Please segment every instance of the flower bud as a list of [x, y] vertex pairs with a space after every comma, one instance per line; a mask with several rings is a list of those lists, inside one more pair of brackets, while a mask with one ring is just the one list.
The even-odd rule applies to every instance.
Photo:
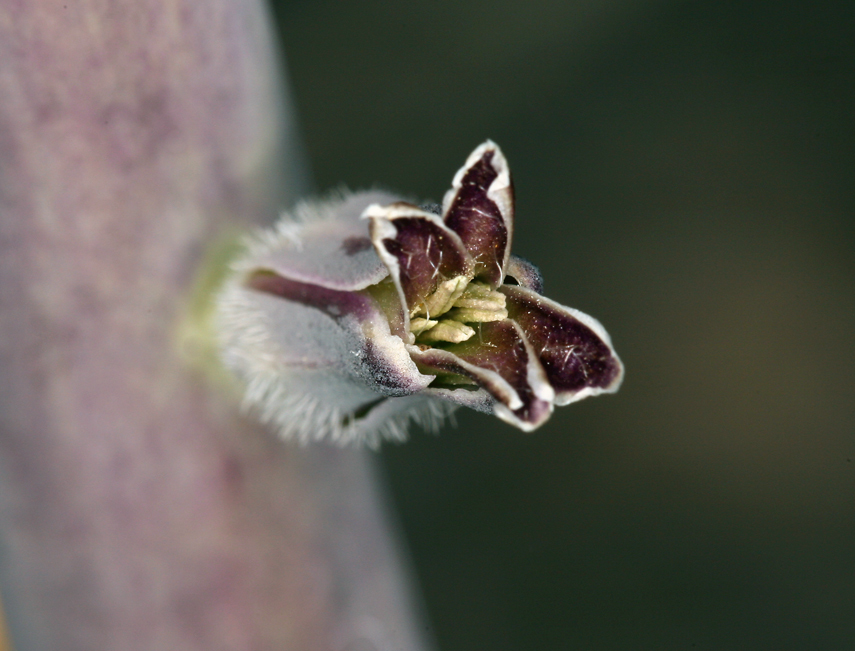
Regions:
[[591, 395], [618, 390], [624, 370], [603, 327], [595, 319], [542, 297], [540, 274], [533, 265], [510, 254], [513, 223], [513, 191], [507, 163], [498, 147], [489, 140], [476, 149], [455, 176], [440, 211], [424, 209], [379, 191], [340, 195], [304, 204], [274, 227], [249, 239], [244, 252], [232, 265], [232, 275], [219, 294], [217, 323], [222, 360], [246, 383], [245, 402], [265, 421], [274, 424], [284, 437], [305, 442], [327, 438], [339, 443], [360, 442], [376, 447], [382, 439], [404, 439], [410, 420], [432, 430], [459, 405], [493, 414], [526, 432], [544, 423], [554, 408]]

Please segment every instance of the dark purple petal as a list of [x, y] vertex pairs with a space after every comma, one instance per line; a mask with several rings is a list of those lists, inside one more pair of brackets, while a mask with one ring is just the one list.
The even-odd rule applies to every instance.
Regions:
[[523, 403], [518, 393], [496, 370], [479, 367], [464, 360], [453, 353], [443, 349], [435, 348], [428, 348], [424, 350], [411, 351], [411, 356], [422, 367], [426, 373], [442, 375], [449, 374], [461, 376], [470, 380], [487, 391], [493, 398], [512, 408], [520, 408]]
[[379, 256], [388, 267], [408, 307], [412, 309], [422, 304], [441, 282], [461, 276], [471, 277], [473, 268], [471, 259], [458, 235], [448, 228], [437, 215], [422, 210], [410, 204], [399, 202], [385, 206], [371, 205], [362, 216], [371, 220], [370, 231], [372, 240]]
[[513, 225], [513, 190], [507, 163], [497, 145], [488, 140], [475, 150], [454, 177], [451, 190], [446, 194], [444, 201], [444, 219], [446, 224], [458, 234], [475, 261], [475, 275], [495, 288], [502, 283], [510, 249]]
[[346, 292], [330, 289], [296, 281], [282, 277], [271, 271], [261, 270], [251, 274], [247, 280], [247, 286], [257, 291], [274, 295], [318, 309], [336, 319], [346, 316], [351, 315], [360, 320], [366, 320], [375, 311], [374, 302], [370, 297], [354, 292]]
[[505, 285], [498, 290], [506, 295], [509, 318], [519, 323], [531, 345], [537, 353], [549, 380], [556, 393], [556, 404], [563, 405], [597, 393], [617, 391], [623, 376], [623, 367], [612, 347], [608, 334], [595, 319], [574, 309], [565, 307], [523, 287]]
[[539, 270], [535, 265], [521, 257], [512, 254], [505, 269], [505, 283], [508, 284], [508, 277], [512, 278], [518, 285], [534, 291], [540, 294], [543, 292], [543, 279]]
[[411, 354], [418, 364], [432, 371], [454, 373], [469, 378], [489, 392], [497, 402], [493, 407], [497, 416], [526, 431], [530, 431], [542, 424], [551, 415], [554, 393], [537, 358], [518, 325], [509, 320], [478, 324], [477, 334], [466, 342], [450, 345], [442, 349], [431, 349]]

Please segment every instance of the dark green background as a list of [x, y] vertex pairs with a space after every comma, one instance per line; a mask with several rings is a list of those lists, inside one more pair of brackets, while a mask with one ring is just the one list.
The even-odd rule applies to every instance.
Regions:
[[598, 317], [608, 329], [628, 371], [621, 393], [559, 409], [545, 427], [529, 436], [480, 414], [463, 412], [438, 438], [416, 431], [407, 445], [384, 447], [382, 456], [428, 609], [431, 631], [443, 651], [589, 649], [855, 649], [855, 3], [550, 1], [449, 0], [433, 2], [291, 0], [276, 7], [302, 132], [317, 187], [382, 185], [419, 198], [439, 200], [470, 150], [489, 136], [502, 146], [514, 171], [518, 202], [514, 251], [540, 264], [549, 297]]

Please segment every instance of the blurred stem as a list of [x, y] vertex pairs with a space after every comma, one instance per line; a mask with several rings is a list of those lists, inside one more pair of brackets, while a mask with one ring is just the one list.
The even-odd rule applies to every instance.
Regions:
[[193, 276], [207, 245], [229, 229], [267, 220], [304, 189], [286, 103], [280, 101], [265, 9], [253, 0], [99, 0], [0, 1], [0, 403], [0, 578], [16, 650], [230, 649], [339, 650], [369, 642], [378, 648], [424, 649], [369, 458], [362, 452], [288, 447], [238, 415], [232, 401], [212, 390], [182, 361], [173, 337]]

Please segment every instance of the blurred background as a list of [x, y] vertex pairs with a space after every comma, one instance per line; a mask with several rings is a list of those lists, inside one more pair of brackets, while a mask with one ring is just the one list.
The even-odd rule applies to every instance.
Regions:
[[319, 191], [345, 184], [355, 190], [377, 184], [423, 200], [439, 200], [468, 153], [488, 136], [501, 145], [515, 175], [518, 219], [513, 250], [541, 266], [548, 297], [591, 314], [605, 324], [628, 370], [621, 392], [558, 410], [544, 428], [528, 436], [481, 414], [465, 412], [437, 437], [415, 431], [409, 444], [385, 446], [380, 456], [425, 600], [431, 632], [441, 651], [591, 649], [855, 649], [855, 119], [855, 2], [697, 2], [601, 0], [441, 0], [433, 2], [281, 0], [274, 5], [308, 157]]

